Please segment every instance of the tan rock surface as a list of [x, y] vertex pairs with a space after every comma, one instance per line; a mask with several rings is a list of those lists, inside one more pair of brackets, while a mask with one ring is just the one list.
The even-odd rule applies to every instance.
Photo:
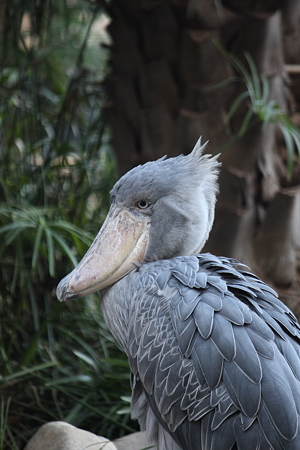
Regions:
[[105, 438], [75, 427], [65, 422], [56, 421], [58, 422], [50, 422], [42, 426], [30, 440], [27, 444], [24, 450], [100, 450], [117, 450], [117, 447], [111, 442]]

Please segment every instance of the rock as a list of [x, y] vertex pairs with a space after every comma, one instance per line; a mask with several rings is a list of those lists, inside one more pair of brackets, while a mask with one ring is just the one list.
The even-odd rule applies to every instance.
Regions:
[[27, 444], [24, 450], [103, 450], [139, 450], [146, 449], [156, 450], [156, 447], [149, 444], [144, 433], [140, 432], [133, 433], [125, 436], [112, 442], [104, 437], [98, 436], [92, 433], [78, 428], [65, 422], [57, 421], [44, 424], [34, 435]]
[[103, 450], [117, 450], [117, 447], [107, 439], [84, 430], [75, 427], [65, 422], [57, 421], [55, 422], [50, 422], [42, 426], [30, 440], [27, 444], [24, 450]]
[[149, 444], [147, 440], [144, 432], [137, 432], [125, 436], [121, 438], [114, 441], [114, 443], [118, 450], [138, 450], [147, 449], [156, 450], [156, 446]]

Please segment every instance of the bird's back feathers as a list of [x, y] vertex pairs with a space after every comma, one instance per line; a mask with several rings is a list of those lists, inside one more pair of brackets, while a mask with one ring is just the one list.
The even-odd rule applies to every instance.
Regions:
[[142, 427], [152, 420], [149, 436], [161, 434], [159, 450], [170, 450], [169, 444], [164, 444], [166, 429], [176, 441], [174, 449], [179, 445], [185, 450], [245, 450], [249, 449], [266, 450], [299, 450], [300, 376], [300, 360], [299, 356], [300, 328], [293, 314], [277, 297], [273, 290], [253, 275], [235, 268], [232, 261], [206, 254], [196, 256], [182, 257], [146, 264], [112, 287], [114, 299], [123, 282], [134, 287], [134, 297], [129, 301], [128, 320], [126, 335], [122, 338], [133, 375], [133, 395], [132, 408], [133, 416], [138, 418]]

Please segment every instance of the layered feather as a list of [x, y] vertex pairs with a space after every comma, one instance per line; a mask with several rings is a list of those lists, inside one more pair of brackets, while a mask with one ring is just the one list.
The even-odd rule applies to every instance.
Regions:
[[[144, 427], [148, 412], [140, 412], [139, 397], [135, 391], [137, 384], [140, 395], [144, 395], [162, 433], [169, 433], [177, 444], [187, 450], [230, 450], [234, 448], [240, 450], [255, 449], [294, 450], [299, 449], [300, 377], [300, 363], [299, 354], [300, 332], [299, 325], [290, 310], [278, 300], [273, 290], [251, 274], [236, 268], [232, 261], [207, 254], [197, 256], [183, 257], [146, 264], [113, 287], [112, 291], [123, 283], [135, 290], [134, 299], [126, 299], [131, 306], [128, 313], [128, 332], [125, 346], [133, 375], [133, 414]], [[167, 450], [163, 443], [158, 450]], [[115, 291], [109, 295], [117, 296]]]

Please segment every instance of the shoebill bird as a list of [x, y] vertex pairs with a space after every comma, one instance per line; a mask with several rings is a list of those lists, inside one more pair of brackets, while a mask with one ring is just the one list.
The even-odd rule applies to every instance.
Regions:
[[203, 155], [200, 141], [189, 155], [149, 162], [130, 171], [117, 182], [111, 192], [111, 207], [104, 223], [90, 248], [77, 267], [61, 281], [57, 289], [58, 300], [72, 300], [99, 290], [105, 320], [113, 335], [127, 354], [132, 374], [132, 417], [138, 419], [141, 429], [146, 431], [150, 442], [156, 443], [158, 450], [300, 450], [299, 418], [300, 406], [300, 328], [293, 313], [278, 299], [276, 293], [267, 285], [232, 259], [200, 253], [213, 224], [217, 187], [218, 163], [215, 157]]

